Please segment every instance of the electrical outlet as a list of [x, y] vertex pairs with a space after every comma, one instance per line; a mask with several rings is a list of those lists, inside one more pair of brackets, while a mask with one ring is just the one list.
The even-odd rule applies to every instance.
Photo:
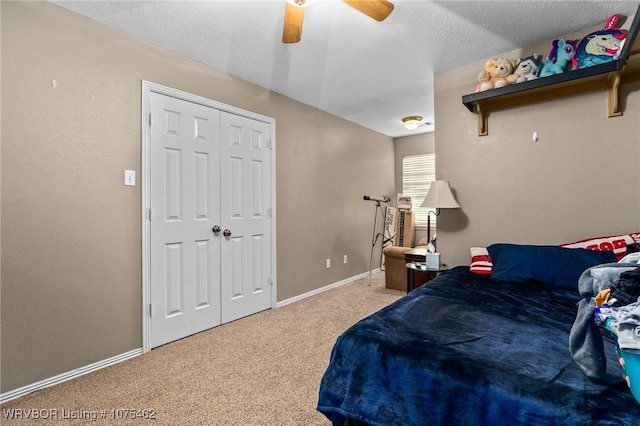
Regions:
[[331, 262], [330, 259], [326, 259], [326, 267], [328, 270], [331, 266]]
[[348, 256], [346, 255], [344, 255], [344, 259], [343, 260], [344, 264], [347, 264], [348, 262]]
[[124, 179], [124, 185], [129, 186], [135, 186], [135, 170], [125, 170]]

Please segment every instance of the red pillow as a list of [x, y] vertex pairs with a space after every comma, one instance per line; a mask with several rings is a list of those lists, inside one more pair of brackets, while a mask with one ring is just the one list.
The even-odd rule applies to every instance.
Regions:
[[477, 274], [482, 275], [490, 275], [492, 268], [492, 262], [486, 247], [471, 247], [470, 250], [471, 254], [471, 258], [470, 271]]
[[633, 233], [631, 234], [627, 234], [614, 236], [593, 238], [570, 243], [562, 244], [561, 247], [572, 248], [583, 248], [600, 251], [613, 251], [618, 261], [624, 257], [626, 253], [626, 248], [628, 244], [639, 243], [640, 241], [640, 233]]

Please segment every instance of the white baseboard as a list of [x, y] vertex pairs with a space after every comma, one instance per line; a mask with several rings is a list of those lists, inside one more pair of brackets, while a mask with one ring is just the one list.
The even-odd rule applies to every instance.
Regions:
[[142, 348], [139, 348], [83, 367], [69, 371], [41, 381], [1, 394], [0, 395], [0, 404], [13, 400], [28, 394], [37, 390], [43, 389], [84, 375], [138, 356], [142, 354]]
[[[369, 271], [358, 275], [335, 283], [330, 284], [312, 291], [290, 298], [277, 303], [276, 308], [284, 306], [304, 299], [323, 292], [343, 285], [354, 281], [363, 278], [368, 277], [370, 273]], [[380, 272], [382, 270], [379, 268], [371, 271], [372, 275], [374, 273]]]
[[[16, 399], [38, 390], [53, 386], [118, 363], [143, 354], [143, 349], [139, 348], [98, 362], [31, 384], [2, 394], [0, 394], [0, 404]], [[297, 296], [285, 300], [277, 303], [275, 307], [281, 307], [304, 299], [323, 292], [369, 276], [370, 272], [366, 272], [346, 279]], [[380, 268], [371, 271], [371, 274], [381, 272]]]

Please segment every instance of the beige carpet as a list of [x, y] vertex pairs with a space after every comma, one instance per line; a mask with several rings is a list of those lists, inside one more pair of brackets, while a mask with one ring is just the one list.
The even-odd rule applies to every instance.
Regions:
[[[337, 337], [352, 324], [399, 298], [405, 293], [384, 288], [384, 273], [373, 274], [370, 287], [368, 277], [279, 308], [263, 312], [160, 347], [147, 354], [9, 402], [2, 406], [1, 425], [48, 424], [129, 424], [196, 425], [328, 425], [328, 420], [316, 410], [318, 387], [329, 359], [331, 349]], [[45, 421], [6, 420], [7, 414], [14, 413], [21, 408], [23, 415], [30, 409], [49, 410], [57, 419]], [[153, 414], [154, 419], [115, 420], [114, 417], [138, 414], [143, 416]], [[97, 416], [96, 422], [86, 418], [91, 415]], [[122, 409], [134, 409], [130, 414]], [[71, 419], [67, 417], [86, 417], [82, 419]]]

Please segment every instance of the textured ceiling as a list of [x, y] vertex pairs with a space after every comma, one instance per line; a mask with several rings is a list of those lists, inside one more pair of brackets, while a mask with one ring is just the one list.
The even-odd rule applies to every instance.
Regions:
[[[241, 1], [70, 1], [52, 0], [53, 3], [266, 88], [392, 137], [397, 137], [433, 131], [434, 125], [421, 125], [417, 130], [407, 131], [402, 127], [401, 118], [408, 115], [421, 115], [425, 122], [434, 122], [433, 75], [468, 63], [603, 23], [611, 14], [632, 15], [640, 4], [637, 0], [619, 1], [428, 1], [391, 0], [396, 8], [384, 22], [377, 22], [339, 0], [317, 0], [306, 8], [301, 43], [285, 45], [281, 42], [285, 0]], [[477, 82], [469, 81], [470, 92]]]

